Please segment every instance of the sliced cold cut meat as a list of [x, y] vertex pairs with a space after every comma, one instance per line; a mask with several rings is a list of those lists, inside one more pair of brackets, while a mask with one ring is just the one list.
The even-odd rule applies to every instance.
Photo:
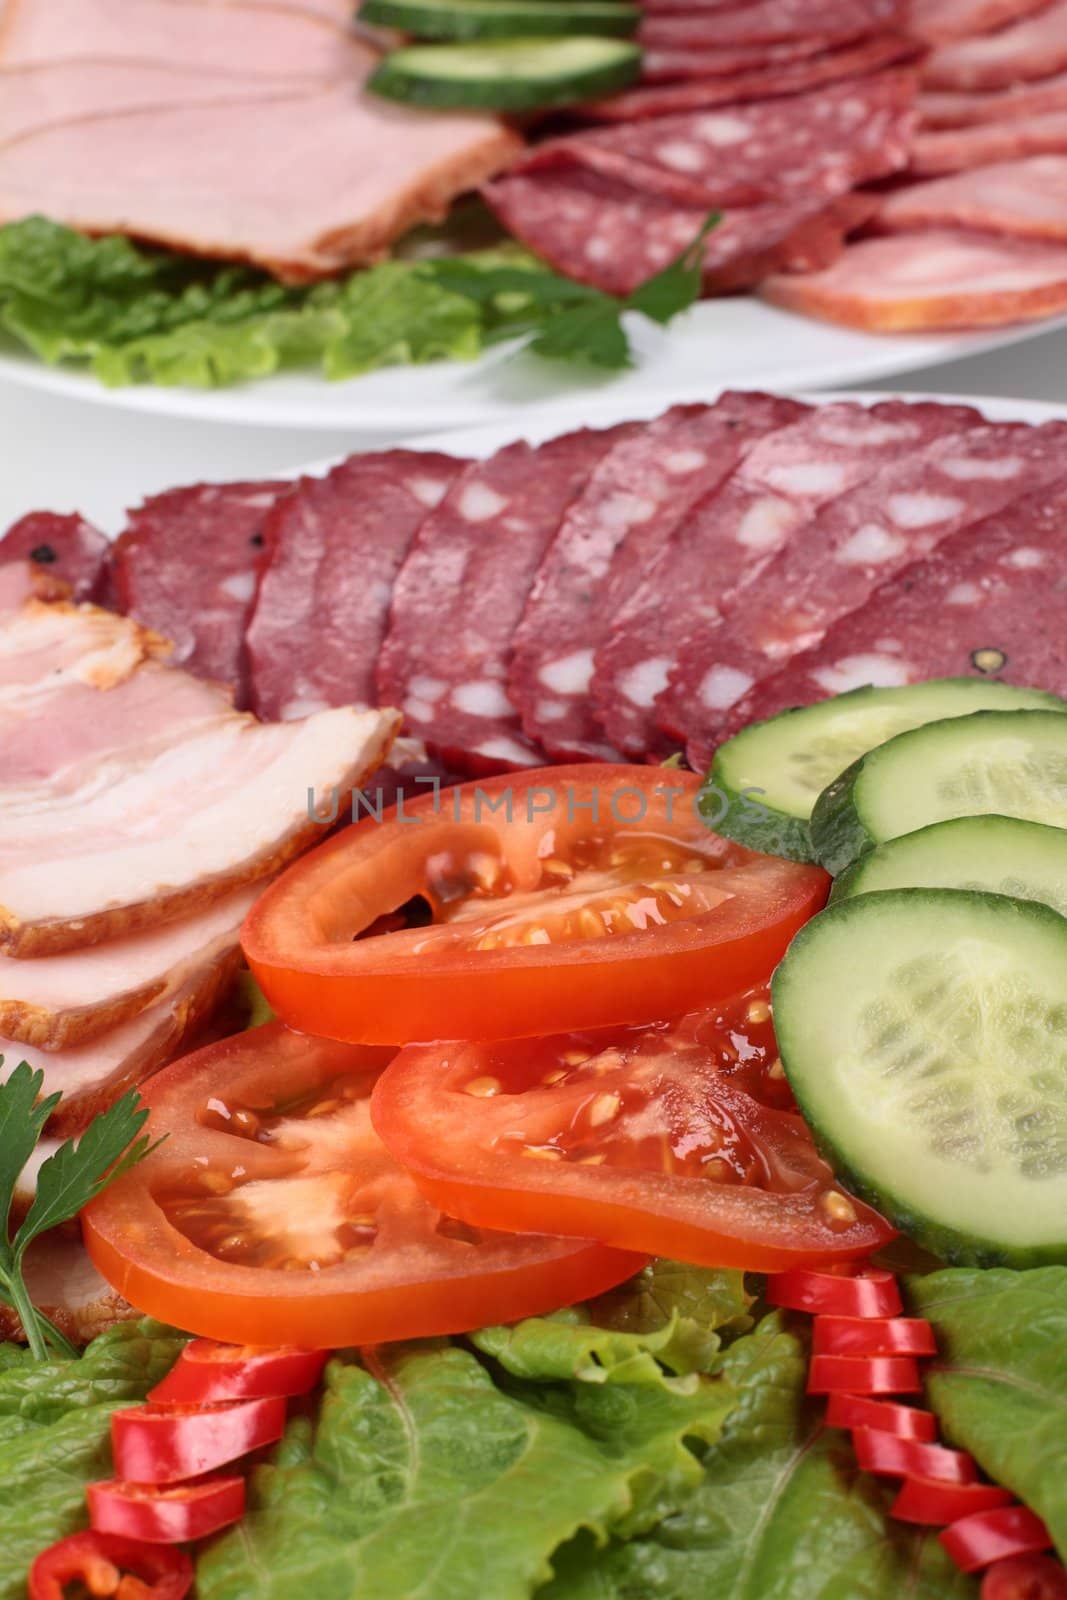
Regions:
[[230, 686], [239, 705], [248, 704], [248, 678], [243, 637], [268, 553], [265, 530], [267, 515], [279, 495], [291, 489], [289, 483], [264, 481], [200, 485], [176, 489], [151, 497], [129, 515], [128, 525], [114, 548], [115, 585], [120, 608], [174, 642], [173, 663]]
[[759, 440], [720, 487], [712, 490], [680, 525], [615, 621], [610, 638], [598, 650], [592, 689], [607, 735], [627, 756], [668, 752], [672, 743], [659, 728], [663, 711], [673, 709], [683, 731], [692, 717], [684, 695], [665, 687], [687, 645], [695, 644], [718, 616], [723, 597], [768, 562], [793, 531], [822, 505], [859, 484], [885, 462], [979, 416], [967, 408], [889, 401], [868, 410], [851, 402], [820, 406], [792, 418], [783, 414], [782, 425]]
[[1063, 582], [1064, 528], [1067, 523], [1067, 477], [1062, 477], [978, 524], [943, 540], [923, 561], [913, 564], [876, 589], [862, 608], [848, 613], [831, 626], [819, 645], [793, 658], [788, 669], [762, 682], [736, 707], [732, 722], [740, 726], [866, 683], [889, 687], [945, 676], [986, 676], [1067, 695], [1067, 589]]
[[911, 168], [914, 173], [924, 175], [949, 173], [1038, 154], [1067, 152], [1067, 108], [1031, 117], [1022, 112], [1016, 120], [975, 125], [959, 129], [922, 132], [916, 138], [911, 157]]
[[921, 79], [929, 88], [967, 91], [1003, 89], [1017, 83], [1039, 80], [1067, 68], [1067, 0], [1055, 0], [1038, 13], [996, 33], [958, 40], [934, 50], [921, 65]]
[[1062, 475], [1062, 455], [1067, 439], [1067, 424], [1052, 423], [1036, 428], [1021, 424], [988, 424], [944, 437], [887, 465], [853, 492], [834, 502], [799, 529], [771, 563], [733, 593], [723, 616], [700, 639], [700, 673], [692, 656], [677, 669], [694, 683], [702, 720], [686, 729], [689, 751], [702, 760], [733, 721], [732, 709], [756, 683], [782, 669], [793, 656], [817, 643], [837, 618], [863, 604], [877, 585], [931, 551], [944, 537], [983, 519], [1034, 487]]
[[923, 128], [936, 129], [961, 128], [989, 123], [1011, 123], [1014, 119], [1035, 118], [1053, 112], [1067, 110], [1067, 71], [1043, 79], [990, 93], [975, 93], [944, 91], [928, 91], [920, 93], [917, 103]]
[[993, 32], [1042, 11], [1050, 4], [1050, 0], [910, 0], [906, 16], [907, 29], [915, 37], [932, 46]]
[[958, 226], [1026, 238], [1067, 241], [1067, 155], [1035, 157], [981, 168], [896, 190], [883, 199], [875, 221], [880, 231], [897, 232], [943, 225]]
[[698, 44], [703, 40], [722, 45], [757, 44], [815, 36], [830, 42], [861, 37], [899, 27], [905, 18], [902, 0], [772, 0], [755, 0], [709, 9], [698, 3], [686, 5], [677, 0], [673, 5], [647, 5], [641, 36], [649, 43], [677, 42]]
[[799, 38], [772, 44], [749, 44], [718, 46], [713, 31], [713, 19], [709, 17], [707, 25], [707, 43], [694, 46], [671, 43], [661, 45], [646, 41], [643, 50], [641, 79], [644, 84], [691, 78], [724, 78], [735, 74], [748, 73], [802, 60], [821, 53], [825, 47], [819, 37]]
[[563, 521], [542, 562], [515, 638], [508, 686], [530, 737], [539, 741], [554, 759], [612, 758], [588, 698], [596, 647], [608, 637], [614, 617], [688, 511], [729, 473], [762, 434], [798, 412], [797, 404], [767, 396], [726, 394], [712, 407], [676, 407], [621, 441], [603, 460]]
[[77, 514], [64, 515], [48, 512], [32, 512], [20, 519], [0, 539], [0, 562], [28, 559], [49, 575], [69, 585], [72, 596], [77, 601], [99, 599], [105, 580], [110, 545], [104, 535]]
[[66, 601], [48, 604], [32, 599], [0, 620], [0, 715], [8, 728], [16, 719], [42, 716], [54, 699], [75, 684], [95, 690], [108, 690], [123, 682], [146, 661], [167, 657], [170, 647], [165, 639], [132, 620], [89, 605], [78, 607]]
[[380, 698], [403, 709], [407, 729], [447, 762], [478, 772], [538, 765], [544, 762], [544, 750], [525, 734], [506, 688], [513, 639], [541, 561], [567, 510], [601, 462], [632, 430], [625, 426], [604, 431], [582, 430], [533, 448], [522, 442], [510, 445], [483, 462], [472, 463], [458, 478], [438, 508], [426, 519], [396, 580], [388, 631], [377, 672]]
[[0, 626], [13, 613], [20, 611], [27, 602], [35, 599], [45, 602], [70, 598], [69, 587], [60, 580], [47, 577], [47, 571], [30, 561], [10, 561], [0, 565]]
[[1003, 325], [1048, 316], [1067, 309], [1067, 246], [945, 229], [933, 229], [899, 236], [862, 240], [849, 246], [837, 262], [822, 271], [794, 276], [780, 274], [766, 280], [761, 291], [771, 302], [805, 314], [866, 329], [887, 331]]
[[376, 705], [375, 665], [383, 641], [395, 577], [423, 520], [439, 503], [464, 463], [445, 454], [391, 450], [354, 456], [320, 479], [305, 478], [277, 502], [264, 527], [268, 558], [245, 637], [251, 676], [251, 706], [266, 720], [290, 720], [327, 707]]

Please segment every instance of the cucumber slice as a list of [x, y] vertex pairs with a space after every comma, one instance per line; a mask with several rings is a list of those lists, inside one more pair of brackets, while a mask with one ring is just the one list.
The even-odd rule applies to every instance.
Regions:
[[479, 108], [518, 112], [564, 105], [609, 94], [628, 85], [639, 75], [641, 52], [638, 46], [630, 41], [583, 36], [570, 38], [520, 39], [464, 45], [435, 44], [404, 47], [387, 56], [369, 80], [369, 87], [380, 95], [420, 106], [443, 108]]
[[866, 854], [834, 882], [831, 902], [866, 893], [910, 887], [936, 887], [979, 890], [1047, 904], [1067, 916], [1067, 830], [1008, 817], [992, 815], [954, 819], [928, 826], [885, 843]]
[[626, 36], [636, 31], [641, 14], [639, 7], [616, 0], [366, 0], [359, 13], [361, 21], [390, 28], [424, 39], [454, 39], [458, 40], [571, 35], [575, 34]]
[[797, 1103], [844, 1182], [872, 1203], [919, 1244], [952, 1263], [1026, 1265], [1067, 1260], [1067, 920], [1044, 905], [966, 891], [910, 888], [860, 896], [831, 906], [798, 933], [773, 980], [772, 997], [780, 1056]]
[[721, 834], [755, 849], [801, 861], [815, 860], [808, 823], [816, 800], [825, 787], [863, 754], [905, 730], [983, 709], [1045, 708], [1067, 713], [1067, 702], [1048, 692], [979, 679], [948, 678], [897, 688], [865, 687], [752, 725], [722, 745], [715, 756], [701, 808], [707, 822]]
[[873, 846], [951, 817], [997, 814], [1067, 828], [1067, 721], [1061, 713], [1041, 710], [987, 711], [932, 724], [901, 734], [860, 759], [829, 786], [818, 799], [810, 822], [817, 858], [835, 875]]

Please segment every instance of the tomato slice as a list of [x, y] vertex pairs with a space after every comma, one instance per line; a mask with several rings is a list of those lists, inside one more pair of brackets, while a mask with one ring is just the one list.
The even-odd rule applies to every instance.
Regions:
[[603, 1292], [642, 1268], [645, 1258], [582, 1241], [530, 1237], [519, 1239], [458, 1224], [430, 1205], [376, 1137], [369, 1118], [369, 1093], [390, 1052], [310, 1038], [273, 1023], [215, 1044], [163, 1070], [143, 1087], [153, 1137], [168, 1136], [146, 1159], [114, 1182], [83, 1213], [87, 1249], [100, 1271], [137, 1308], [209, 1338], [230, 1342], [271, 1340], [319, 1349], [457, 1332], [552, 1310]]
[[1067, 1600], [1067, 1571], [1059, 1561], [1045, 1555], [1024, 1555], [1001, 1560], [990, 1566], [983, 1579], [980, 1600]]
[[[34, 1562], [28, 1578], [29, 1600], [64, 1600], [68, 1586], [77, 1584], [98, 1600], [122, 1594], [122, 1600], [185, 1600], [193, 1585], [194, 1569], [186, 1552], [147, 1544], [95, 1530], [68, 1536], [41, 1553]], [[139, 1583], [135, 1590], [131, 1578]]]
[[86, 1490], [91, 1526], [96, 1530], [150, 1543], [182, 1543], [204, 1538], [239, 1520], [245, 1508], [245, 1480], [239, 1476], [213, 1478], [199, 1483], [163, 1486], [129, 1483], [116, 1480], [90, 1484]]
[[807, 1388], [807, 1392], [814, 1395], [840, 1393], [860, 1396], [920, 1393], [923, 1389], [918, 1366], [914, 1356], [844, 1356], [816, 1355], [811, 1358]]
[[875, 1212], [841, 1193], [799, 1115], [778, 1107], [788, 1093], [777, 1062], [765, 988], [735, 998], [724, 1006], [666, 1023], [522, 1040], [407, 1047], [384, 1073], [372, 1094], [371, 1118], [386, 1144], [435, 1204], [470, 1223], [523, 1231], [537, 1226], [699, 1264], [772, 1271], [790, 1264], [864, 1256], [887, 1240], [893, 1231]]
[[923, 1319], [902, 1317], [866, 1318], [821, 1314], [814, 1318], [812, 1350], [816, 1354], [849, 1355], [899, 1354], [931, 1357], [937, 1353], [936, 1338], [931, 1324]]
[[845, 1429], [870, 1428], [933, 1444], [938, 1436], [937, 1420], [932, 1413], [912, 1406], [835, 1392], [828, 1399], [825, 1419], [828, 1426]]
[[898, 1520], [929, 1526], [944, 1526], [974, 1513], [993, 1509], [1010, 1504], [1014, 1498], [1010, 1492], [995, 1485], [974, 1482], [960, 1484], [923, 1476], [908, 1476], [891, 1507], [891, 1515]]
[[648, 767], [585, 765], [509, 775], [427, 796], [379, 822], [368, 817], [311, 852], [264, 893], [246, 920], [242, 940], [250, 966], [276, 1012], [294, 1027], [343, 1040], [397, 1044], [430, 1039], [519, 1037], [541, 1031], [547, 1016], [561, 1030], [671, 1017], [768, 978], [794, 933], [824, 903], [830, 882], [822, 870], [757, 855], [711, 834], [696, 812], [697, 775]]
[[903, 1308], [896, 1277], [886, 1270], [872, 1270], [854, 1275], [797, 1270], [772, 1276], [766, 1287], [766, 1298], [769, 1304], [787, 1309], [852, 1317], [876, 1318], [895, 1317]]
[[111, 1419], [111, 1440], [116, 1469], [121, 1479], [138, 1484], [166, 1484], [210, 1472], [280, 1438], [285, 1429], [286, 1409], [284, 1397], [267, 1398], [203, 1405], [163, 1405], [147, 1404], [117, 1411]]
[[173, 1369], [146, 1397], [153, 1402], [206, 1402], [277, 1396], [304, 1395], [317, 1385], [325, 1364], [326, 1352], [224, 1344], [196, 1338], [185, 1345]]
[[1006, 1558], [1040, 1553], [1050, 1548], [1053, 1542], [1045, 1525], [1032, 1511], [1022, 1505], [1013, 1505], [970, 1515], [952, 1524], [939, 1535], [940, 1541], [956, 1565], [964, 1572], [974, 1572]]
[[867, 1428], [859, 1428], [853, 1431], [853, 1444], [858, 1463], [863, 1470], [876, 1476], [923, 1477], [954, 1484], [975, 1483], [977, 1476], [975, 1461], [969, 1454], [936, 1444], [930, 1444], [893, 1435], [883, 1431]]

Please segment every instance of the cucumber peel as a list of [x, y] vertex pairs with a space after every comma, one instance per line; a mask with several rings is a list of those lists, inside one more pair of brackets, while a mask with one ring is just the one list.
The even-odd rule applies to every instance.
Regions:
[[512, 112], [543, 110], [611, 94], [633, 82], [640, 72], [641, 49], [629, 40], [589, 36], [543, 38], [516, 38], [467, 44], [427, 44], [404, 47], [387, 55], [368, 81], [368, 87], [382, 96], [422, 107], [446, 109], [482, 109]]
[[387, 27], [420, 39], [461, 40], [573, 35], [627, 36], [635, 32], [642, 14], [638, 7], [619, 0], [366, 0], [359, 13], [360, 20], [376, 26]]

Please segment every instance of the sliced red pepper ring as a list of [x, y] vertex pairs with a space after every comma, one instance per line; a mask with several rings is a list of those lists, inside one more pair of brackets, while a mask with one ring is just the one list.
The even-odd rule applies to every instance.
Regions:
[[1032, 1511], [1022, 1505], [1013, 1505], [970, 1515], [952, 1524], [939, 1535], [940, 1541], [956, 1565], [964, 1572], [975, 1572], [1005, 1558], [1039, 1553], [1050, 1548], [1053, 1542], [1045, 1525]]
[[[194, 1571], [190, 1557], [184, 1551], [146, 1544], [97, 1531], [87, 1531], [66, 1537], [37, 1556], [28, 1578], [29, 1600], [63, 1600], [68, 1585], [81, 1584], [95, 1600], [120, 1595], [141, 1600], [184, 1600], [193, 1587]], [[139, 1586], [134, 1591], [131, 1579]]]
[[286, 1407], [284, 1397], [269, 1397], [238, 1402], [203, 1405], [142, 1405], [114, 1413], [111, 1428], [113, 1453], [118, 1477], [128, 1483], [163, 1484], [204, 1475], [280, 1438], [285, 1429]]
[[983, 1579], [980, 1600], [1067, 1600], [1067, 1569], [1054, 1557], [1038, 1554], [1030, 1554], [1006, 1559], [990, 1565]]
[[853, 1443], [858, 1463], [864, 1471], [878, 1476], [923, 1477], [954, 1484], [971, 1484], [977, 1480], [976, 1464], [969, 1454], [942, 1446], [899, 1437], [869, 1428], [858, 1428], [853, 1433]]
[[969, 1515], [1008, 1505], [1014, 1500], [1010, 1492], [992, 1484], [976, 1483], [955, 1483], [914, 1474], [906, 1478], [891, 1508], [891, 1515], [898, 1520], [921, 1525], [943, 1527]]
[[314, 1388], [320, 1379], [327, 1357], [327, 1352], [285, 1347], [277, 1348], [223, 1344], [196, 1338], [186, 1345], [172, 1371], [147, 1395], [150, 1402], [195, 1402], [200, 1404], [228, 1400], [302, 1395]]
[[810, 1362], [807, 1392], [812, 1395], [837, 1393], [860, 1396], [922, 1393], [922, 1385], [918, 1366], [914, 1356], [847, 1356], [815, 1355]]
[[822, 1314], [814, 1317], [812, 1353], [836, 1355], [900, 1355], [928, 1356], [937, 1354], [936, 1338], [931, 1324], [923, 1319], [902, 1317], [868, 1318]]
[[861, 1274], [849, 1275], [798, 1268], [769, 1277], [765, 1296], [770, 1304], [791, 1310], [859, 1318], [884, 1318], [897, 1316], [903, 1309], [897, 1280], [891, 1272], [873, 1269]]
[[90, 1484], [86, 1490], [91, 1527], [96, 1530], [154, 1544], [177, 1544], [202, 1539], [239, 1520], [245, 1507], [245, 1480], [239, 1476], [211, 1478], [197, 1483], [169, 1485], [146, 1485], [112, 1480]]
[[936, 1441], [938, 1434], [937, 1420], [932, 1413], [912, 1406], [835, 1392], [828, 1399], [825, 1419], [828, 1426], [847, 1429], [868, 1428], [884, 1431], [897, 1436], [932, 1443]]

